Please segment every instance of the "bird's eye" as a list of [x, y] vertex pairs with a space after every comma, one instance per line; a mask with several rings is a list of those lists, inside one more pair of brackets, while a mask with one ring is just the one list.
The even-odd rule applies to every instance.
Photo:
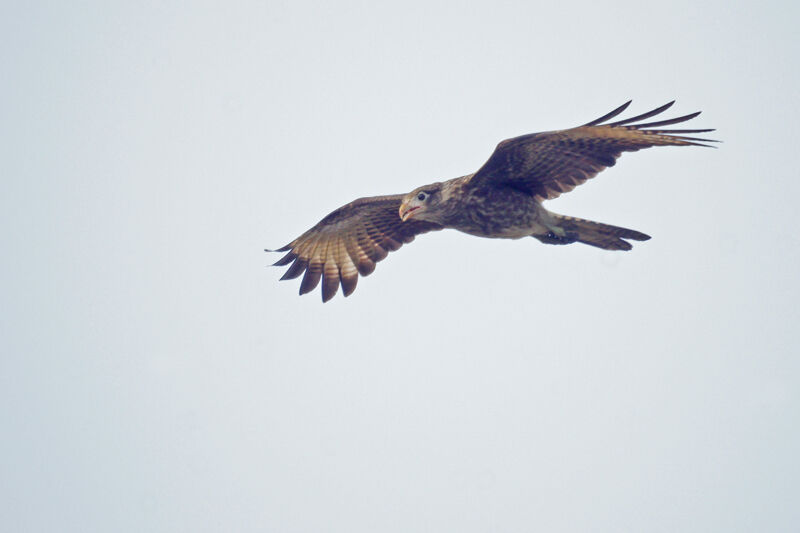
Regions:
[[417, 197], [417, 198], [419, 201], [423, 201], [427, 198], [427, 194], [423, 192], [420, 192]]

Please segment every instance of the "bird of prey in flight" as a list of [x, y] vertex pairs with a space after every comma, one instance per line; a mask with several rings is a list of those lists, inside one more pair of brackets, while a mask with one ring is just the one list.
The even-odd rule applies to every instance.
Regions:
[[638, 231], [554, 213], [543, 207], [542, 202], [553, 199], [590, 179], [607, 167], [613, 166], [621, 153], [657, 146], [710, 146], [702, 143], [717, 141], [685, 135], [708, 132], [714, 129], [660, 129], [664, 126], [685, 122], [697, 116], [697, 112], [671, 119], [642, 122], [667, 110], [675, 101], [648, 112], [627, 119], [610, 122], [630, 105], [629, 101], [611, 112], [582, 126], [562, 130], [529, 134], [501, 141], [482, 167], [472, 174], [419, 187], [406, 194], [360, 198], [335, 210], [310, 229], [276, 252], [287, 252], [274, 266], [290, 265], [281, 280], [294, 279], [304, 274], [299, 291], [301, 295], [311, 291], [322, 281], [322, 300], [328, 302], [337, 292], [340, 284], [346, 297], [355, 290], [359, 275], [366, 276], [373, 272], [377, 263], [419, 234], [449, 228], [480, 237], [517, 239], [530, 236], [544, 243], [564, 245], [578, 242], [608, 250], [628, 250], [633, 247], [627, 240], [644, 241], [651, 237]]

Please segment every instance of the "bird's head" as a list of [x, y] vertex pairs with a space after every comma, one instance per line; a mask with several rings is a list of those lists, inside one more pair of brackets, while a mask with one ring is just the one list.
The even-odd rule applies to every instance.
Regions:
[[438, 222], [439, 209], [442, 202], [442, 183], [436, 183], [420, 187], [405, 195], [399, 209], [399, 215], [402, 220], [406, 221], [411, 218], [433, 222]]

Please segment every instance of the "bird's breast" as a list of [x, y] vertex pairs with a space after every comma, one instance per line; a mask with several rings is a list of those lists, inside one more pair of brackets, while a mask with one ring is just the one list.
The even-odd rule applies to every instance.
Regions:
[[504, 238], [515, 239], [529, 236], [534, 233], [540, 234], [548, 231], [541, 223], [542, 215], [547, 212], [532, 196], [523, 192], [508, 188], [501, 189], [490, 189], [484, 192], [471, 194], [467, 196], [451, 221], [450, 226], [460, 231], [473, 235], [491, 238]]

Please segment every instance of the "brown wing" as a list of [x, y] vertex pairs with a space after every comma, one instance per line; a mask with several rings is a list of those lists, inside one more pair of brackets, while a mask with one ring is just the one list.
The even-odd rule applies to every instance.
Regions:
[[630, 105], [630, 101], [606, 115], [583, 126], [558, 131], [530, 134], [502, 141], [491, 156], [470, 181], [471, 186], [494, 186], [503, 184], [532, 193], [540, 201], [555, 198], [583, 183], [608, 167], [613, 166], [622, 152], [666, 145], [683, 146], [690, 145], [709, 146], [702, 142], [718, 142], [711, 140], [685, 136], [684, 134], [710, 132], [714, 129], [678, 129], [674, 130], [652, 129], [690, 120], [701, 113], [697, 112], [676, 118], [647, 123], [632, 124], [659, 114], [673, 105], [674, 101], [649, 112], [621, 121], [602, 124], [623, 112]]
[[275, 251], [288, 253], [273, 265], [280, 266], [291, 265], [280, 280], [294, 279], [305, 273], [300, 286], [300, 295], [311, 291], [322, 281], [322, 302], [330, 300], [336, 293], [340, 283], [345, 297], [355, 290], [359, 273], [365, 277], [374, 271], [376, 263], [386, 257], [389, 252], [399, 249], [403, 244], [411, 242], [417, 234], [442, 229], [438, 224], [415, 220], [402, 221], [398, 213], [403, 195], [392, 195], [363, 198], [358, 199], [332, 212], [312, 228], [286, 246]]

